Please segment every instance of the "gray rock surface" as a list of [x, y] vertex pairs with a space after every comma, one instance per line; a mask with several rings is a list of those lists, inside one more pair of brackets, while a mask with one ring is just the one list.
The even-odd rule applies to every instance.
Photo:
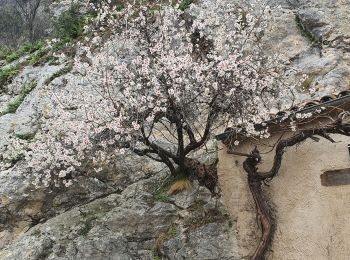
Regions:
[[19, 94], [26, 84], [32, 81], [35, 81], [37, 85], [25, 98], [15, 113], [10, 113], [0, 116], [0, 129], [1, 133], [0, 146], [0, 152], [4, 151], [4, 147], [8, 144], [12, 136], [19, 134], [25, 134], [34, 133], [38, 126], [38, 122], [41, 116], [45, 114], [47, 105], [51, 103], [50, 98], [50, 88], [55, 87], [52, 83], [51, 86], [46, 86], [45, 80], [61, 69], [65, 65], [51, 66], [47, 65], [42, 67], [25, 67], [21, 73], [14, 79], [12, 83], [7, 86], [7, 92], [0, 94], [0, 114], [5, 111], [8, 103], [16, 99]]
[[[309, 79], [306, 89], [300, 88], [301, 93], [298, 98], [300, 101], [309, 97], [316, 98], [346, 89], [350, 87], [349, 77], [350, 73], [350, 55], [349, 51], [350, 45], [350, 28], [348, 22], [350, 18], [350, 2], [345, 0], [343, 1], [324, 1], [294, 0], [292, 1], [279, 1], [283, 8], [274, 14], [276, 21], [272, 27], [272, 35], [276, 36], [269, 39], [267, 45], [271, 51], [282, 53], [288, 57], [291, 61], [291, 69], [296, 71], [300, 74], [304, 74], [308, 75]], [[313, 90], [312, 93], [308, 93], [309, 88]]]
[[[124, 190], [113, 191], [80, 206], [76, 206], [54, 217], [42, 220], [32, 226], [14, 242], [6, 246], [0, 246], [0, 259], [8, 260], [19, 259], [89, 259], [93, 260], [106, 259], [224, 259], [236, 259], [234, 249], [235, 242], [234, 237], [230, 236], [230, 226], [233, 224], [219, 201], [216, 206], [215, 200], [206, 189], [195, 184], [190, 191], [169, 198], [168, 202], [157, 201], [155, 194], [156, 190], [168, 175], [163, 172], [154, 175], [145, 177], [127, 186]], [[192, 205], [187, 209], [183, 209], [177, 206], [175, 202], [183, 200], [182, 196], [188, 198], [192, 201]]]
[[[148, 161], [132, 158], [128, 166], [118, 163], [106, 172], [103, 178], [96, 176], [81, 176], [70, 188], [45, 190], [46, 189], [33, 190], [31, 183], [33, 176], [27, 173], [24, 161], [18, 160], [8, 169], [0, 172], [0, 259], [12, 260], [41, 259], [122, 259], [239, 259], [234, 232], [235, 222], [229, 219], [219, 200], [218, 205], [207, 190], [196, 185], [192, 189], [170, 196], [157, 196], [159, 188], [167, 176], [161, 166]], [[308, 75], [308, 83], [300, 87], [297, 101], [318, 97], [348, 88], [350, 84], [350, 2], [346, 0], [331, 1], [301, 0], [279, 0], [271, 3], [282, 7], [273, 13], [273, 20], [270, 26], [267, 39], [264, 43], [266, 50], [287, 56], [290, 60], [290, 69], [298, 73]], [[34, 133], [40, 125], [41, 118], [48, 116], [47, 106], [52, 104], [52, 96], [55, 90], [74, 85], [78, 81], [74, 71], [55, 79], [48, 85], [44, 84], [45, 80], [65, 65], [56, 66], [25, 67], [18, 77], [10, 85], [6, 86], [7, 92], [0, 94], [0, 112], [5, 110], [7, 104], [18, 95], [25, 82], [34, 79], [38, 82], [37, 86], [26, 98], [15, 114], [7, 114], [0, 117], [0, 157], [16, 134], [27, 134]], [[52, 8], [55, 17], [69, 8], [70, 1], [59, 1]], [[210, 16], [210, 5], [215, 4], [215, 0], [205, 1]], [[27, 57], [23, 57], [12, 64], [22, 62]], [[202, 159], [212, 160], [213, 155]]]

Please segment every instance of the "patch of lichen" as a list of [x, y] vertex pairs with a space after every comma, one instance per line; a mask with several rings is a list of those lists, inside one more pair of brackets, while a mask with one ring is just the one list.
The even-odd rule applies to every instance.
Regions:
[[160, 256], [163, 255], [162, 249], [165, 242], [173, 238], [177, 235], [177, 225], [174, 223], [172, 223], [165, 232], [160, 233], [157, 239], [156, 240], [156, 244], [154, 250], [153, 248], [154, 259], [160, 259]]
[[88, 208], [79, 210], [80, 214], [79, 228], [77, 234], [82, 236], [86, 236], [95, 225], [96, 221], [104, 216], [106, 212], [108, 212], [114, 208], [116, 207], [115, 203], [104, 203], [100, 204], [97, 200], [96, 203], [90, 207]]
[[300, 90], [303, 92], [308, 92], [310, 89], [315, 77], [314, 75], [309, 75], [302, 83], [300, 87]]
[[204, 205], [206, 204], [202, 201], [196, 201], [193, 206], [189, 209], [191, 213], [189, 218], [185, 219], [184, 222], [184, 226], [187, 228], [186, 232], [193, 230], [205, 225], [212, 223], [223, 223], [227, 221], [230, 222], [230, 218], [228, 214], [223, 212], [218, 208], [205, 209]]
[[306, 27], [303, 23], [299, 15], [295, 15], [295, 21], [298, 28], [302, 35], [303, 36], [307, 39], [312, 43], [318, 43], [322, 40], [317, 37], [311, 32]]

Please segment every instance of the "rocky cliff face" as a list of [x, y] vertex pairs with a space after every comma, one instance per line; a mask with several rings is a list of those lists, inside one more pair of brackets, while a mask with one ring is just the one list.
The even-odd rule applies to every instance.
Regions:
[[[158, 191], [169, 175], [161, 167], [148, 161], [135, 158], [126, 163], [112, 163], [104, 177], [92, 176], [81, 176], [79, 181], [69, 188], [54, 189], [49, 193], [45, 190], [33, 190], [31, 183], [32, 178], [26, 170], [26, 166], [19, 154], [14, 154], [8, 169], [0, 172], [0, 259], [179, 259], [246, 259], [248, 255], [238, 255], [235, 227], [237, 216], [228, 216], [220, 201], [216, 201], [207, 190], [194, 184], [191, 190], [176, 195], [166, 196]], [[297, 98], [299, 101], [329, 94], [336, 90], [348, 89], [350, 81], [350, 2], [346, 0], [331, 1], [281, 0], [272, 2], [282, 7], [273, 13], [274, 20], [271, 25], [265, 45], [268, 52], [285, 54], [290, 60], [289, 68], [300, 74], [307, 74], [308, 78], [300, 88]], [[55, 90], [79, 84], [74, 71], [62, 70], [71, 62], [67, 60], [61, 60], [55, 65], [46, 63], [42, 66], [34, 67], [26, 65], [20, 67], [20, 72], [10, 84], [0, 83], [0, 154], [5, 154], [13, 138], [26, 139], [35, 135], [43, 118], [50, 116], [47, 109], [52, 105], [51, 98]], [[18, 99], [24, 86], [31, 80], [36, 80], [36, 87], [27, 94], [15, 113], [5, 113], [8, 105]], [[198, 5], [212, 17], [211, 5], [215, 4], [215, 0], [199, 1]], [[2, 69], [19, 64], [28, 57], [24, 56], [18, 60], [2, 66]], [[65, 2], [60, 2], [55, 10], [59, 13], [66, 8]]]
[[[297, 71], [308, 75], [308, 79], [299, 91], [303, 92], [312, 89], [311, 98], [329, 94], [339, 89], [343, 90], [349, 88], [349, 75], [350, 67], [349, 44], [350, 28], [345, 21], [350, 19], [349, 1], [322, 1], [292, 0], [290, 1], [279, 1], [282, 7], [281, 11], [275, 14], [276, 19], [274, 25], [271, 30], [275, 36], [267, 45], [267, 47], [284, 54], [291, 59], [291, 68]], [[301, 95], [301, 98], [307, 98], [307, 95]]]
[[[235, 259], [234, 246], [235, 242], [230, 235], [230, 227], [234, 224], [222, 207], [221, 203], [212, 198], [209, 191], [195, 184], [190, 190], [173, 196], [167, 196], [158, 190], [169, 176], [163, 170], [156, 174], [152, 172], [148, 174], [143, 171], [148, 162], [140, 161], [138, 170], [134, 167], [133, 173], [125, 169], [115, 176], [114, 182], [108, 182], [110, 186], [108, 190], [96, 180], [90, 180], [90, 189], [83, 184], [65, 191], [54, 194], [47, 212], [42, 212], [43, 208], [31, 206], [27, 215], [35, 218], [26, 220], [28, 225], [23, 225], [24, 230], [19, 231], [21, 234], [8, 244], [3, 240], [0, 252], [0, 259], [112, 259]], [[9, 232], [18, 229], [18, 221], [10, 227], [10, 216], [2, 222]], [[40, 204], [43, 200], [47, 203], [51, 194], [36, 202]], [[7, 236], [4, 230], [1, 234], [3, 239]]]

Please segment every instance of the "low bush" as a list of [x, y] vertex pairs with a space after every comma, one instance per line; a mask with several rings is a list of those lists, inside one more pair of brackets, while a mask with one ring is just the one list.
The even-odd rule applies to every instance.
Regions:
[[180, 175], [176, 177], [176, 178], [172, 176], [169, 177], [154, 194], [154, 199], [158, 201], [167, 202], [170, 200], [170, 196], [179, 192], [193, 188], [192, 187], [192, 183], [187, 177]]
[[179, 9], [183, 11], [187, 9], [194, 1], [192, 0], [182, 0], [179, 4]]
[[48, 49], [42, 49], [38, 51], [37, 52], [32, 54], [28, 62], [29, 65], [38, 66], [38, 65], [42, 65], [46, 62], [50, 60], [50, 56], [47, 55], [49, 51]]
[[81, 15], [79, 11], [79, 5], [72, 3], [69, 9], [61, 14], [54, 23], [55, 31], [55, 36], [61, 40], [55, 45], [64, 45], [68, 43], [77, 38], [83, 34], [83, 28], [94, 16], [90, 14]]
[[24, 55], [33, 53], [34, 52], [41, 49], [44, 45], [44, 43], [40, 41], [36, 43], [27, 43], [23, 44], [16, 50], [11, 52], [7, 52], [6, 56], [4, 57], [6, 61], [6, 62], [10, 62], [16, 60]]
[[56, 78], [68, 73], [73, 69], [72, 65], [69, 65], [61, 69], [53, 74], [48, 78], [46, 79], [44, 83], [47, 85]]
[[8, 47], [4, 46], [0, 46], [0, 60], [4, 60], [6, 57], [7, 56], [11, 53], [11, 51]]
[[26, 133], [24, 134], [16, 134], [16, 137], [22, 140], [24, 140], [29, 141], [34, 139], [35, 135], [35, 133]]
[[12, 79], [19, 74], [19, 70], [18, 66], [10, 66], [12, 67], [0, 68], [0, 88], [5, 85], [11, 83]]
[[15, 113], [20, 105], [21, 105], [27, 95], [37, 86], [37, 82], [35, 81], [31, 81], [30, 83], [26, 84], [23, 88], [20, 93], [15, 100], [7, 104], [7, 107], [3, 114], [11, 113]]

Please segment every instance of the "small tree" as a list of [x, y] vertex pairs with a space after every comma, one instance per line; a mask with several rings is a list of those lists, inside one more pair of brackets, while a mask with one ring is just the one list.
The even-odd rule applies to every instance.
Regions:
[[76, 38], [82, 34], [83, 27], [84, 23], [82, 16], [79, 12], [79, 5], [75, 3], [72, 2], [70, 8], [66, 11], [61, 14], [54, 22], [55, 32], [56, 37], [66, 42], [68, 42]]
[[122, 10], [108, 4], [100, 6], [95, 22], [85, 28], [86, 33], [94, 36], [78, 44], [80, 54], [75, 59], [74, 70], [80, 73], [82, 84], [71, 82], [71, 86], [57, 91], [52, 118], [46, 121], [37, 137], [40, 141], [30, 143], [25, 154], [30, 172], [35, 172], [37, 182], [49, 186], [52, 181], [59, 186], [59, 179], [67, 186], [72, 183], [72, 179], [87, 162], [98, 172], [103, 161], [112, 161], [129, 151], [165, 164], [173, 175], [183, 174], [209, 188], [213, 194], [217, 181], [216, 168], [198, 160], [194, 153], [207, 144], [213, 133], [221, 131], [228, 125], [242, 125], [249, 135], [267, 136], [267, 131], [255, 132], [254, 125], [269, 119], [270, 109], [283, 107], [283, 100], [289, 100], [295, 86], [284, 82], [286, 60], [278, 56], [267, 56], [261, 45], [269, 20], [270, 8], [266, 5], [238, 7], [233, 3], [218, 0], [212, 11], [213, 17], [194, 6], [189, 7], [191, 15], [175, 6], [129, 6]]
[[13, 48], [17, 46], [20, 40], [23, 30], [23, 25], [22, 27], [23, 21], [20, 15], [17, 11], [13, 6], [6, 4], [8, 5], [1, 6], [0, 9], [0, 41], [1, 45], [5, 45], [8, 48]]
[[[41, 138], [47, 142], [30, 143], [30, 151], [27, 156], [33, 171], [45, 173], [44, 178], [38, 174], [38, 181], [45, 179], [45, 184], [53, 176], [63, 177], [76, 171], [81, 165], [82, 158], [90, 157], [96, 166], [100, 161], [114, 158], [127, 150], [165, 164], [173, 175], [183, 174], [199, 181], [213, 192], [217, 181], [216, 168], [198, 161], [192, 154], [207, 144], [213, 132], [223, 129], [227, 123], [245, 125], [251, 134], [263, 134], [254, 131], [254, 124], [268, 119], [271, 107], [281, 106], [280, 100], [287, 97], [294, 87], [283, 82], [284, 62], [279, 56], [267, 57], [260, 47], [260, 42], [266, 28], [270, 10], [268, 6], [261, 6], [261, 12], [257, 15], [252, 15], [249, 9], [240, 9], [233, 5], [218, 1], [215, 12], [226, 12], [225, 16], [205, 17], [203, 13], [191, 16], [173, 6], [129, 7], [122, 10], [107, 5], [100, 8], [95, 23], [85, 29], [94, 32], [96, 36], [84, 43], [80, 43], [81, 55], [75, 59], [75, 70], [81, 72], [84, 87], [75, 86], [73, 95], [66, 89], [57, 94], [61, 108], [57, 107], [55, 120], [46, 122], [47, 129]], [[104, 35], [109, 35], [102, 45]]]
[[31, 42], [34, 42], [34, 34], [35, 20], [42, 0], [15, 0], [16, 4], [16, 7], [18, 11], [21, 15], [28, 33], [28, 37]]

